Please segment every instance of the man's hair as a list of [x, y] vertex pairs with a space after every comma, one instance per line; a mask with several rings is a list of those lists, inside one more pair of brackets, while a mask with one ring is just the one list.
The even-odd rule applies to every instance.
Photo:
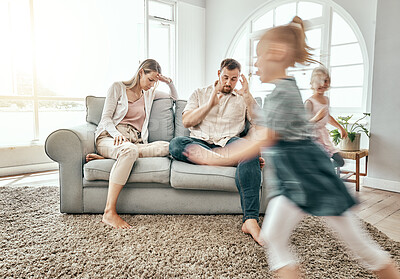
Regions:
[[239, 62], [231, 58], [226, 58], [228, 59], [224, 59], [221, 63], [220, 70], [221, 71], [224, 69], [222, 68], [227, 68], [229, 70], [239, 69], [239, 72], [241, 72], [241, 66]]

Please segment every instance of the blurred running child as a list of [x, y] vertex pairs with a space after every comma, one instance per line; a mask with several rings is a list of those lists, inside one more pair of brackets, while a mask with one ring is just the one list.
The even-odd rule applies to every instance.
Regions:
[[269, 266], [280, 278], [298, 278], [300, 274], [298, 264], [288, 247], [290, 234], [305, 215], [322, 216], [329, 226], [334, 229], [354, 255], [367, 269], [372, 271], [380, 278], [400, 278], [400, 274], [389, 255], [367, 236], [349, 209], [357, 204], [335, 172], [332, 163], [324, 150], [311, 140], [312, 132], [312, 125], [309, 120], [294, 78], [287, 76], [286, 70], [298, 63], [304, 64], [313, 61], [307, 45], [302, 20], [296, 16], [290, 24], [273, 28], [267, 31], [260, 40], [257, 47], [257, 61], [255, 65], [258, 69], [257, 73], [263, 83], [273, 83], [277, 86], [272, 93], [266, 97], [261, 124], [257, 129], [256, 139], [245, 141], [238, 141], [216, 150], [208, 150], [198, 145], [189, 145], [186, 149], [186, 156], [192, 161], [198, 164], [227, 165], [256, 156], [261, 147], [268, 147], [270, 155], [267, 159], [267, 164], [271, 161], [276, 177], [267, 177], [270, 184], [274, 181], [275, 191], [270, 192], [272, 198], [269, 203], [260, 235], [263, 239], [268, 253]]

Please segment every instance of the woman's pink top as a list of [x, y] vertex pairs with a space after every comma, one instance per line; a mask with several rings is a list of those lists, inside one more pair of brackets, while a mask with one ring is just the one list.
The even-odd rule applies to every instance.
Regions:
[[142, 127], [145, 120], [146, 113], [145, 112], [145, 107], [144, 98], [143, 96], [134, 102], [128, 101], [128, 109], [127, 113], [120, 123], [133, 125], [132, 126], [140, 132], [142, 131]]
[[[315, 131], [316, 141], [322, 145], [329, 155], [330, 156], [334, 155], [333, 154], [338, 152], [338, 150], [334, 145], [331, 140], [330, 136], [329, 131], [326, 127], [329, 121], [329, 118], [330, 114], [328, 113], [325, 117], [320, 120], [321, 121], [316, 122], [314, 127]], [[327, 102], [328, 103], [324, 104], [323, 104], [311, 97], [305, 101], [310, 101], [312, 104], [312, 115], [315, 116], [321, 109], [325, 107], [329, 110], [329, 100], [326, 96]]]

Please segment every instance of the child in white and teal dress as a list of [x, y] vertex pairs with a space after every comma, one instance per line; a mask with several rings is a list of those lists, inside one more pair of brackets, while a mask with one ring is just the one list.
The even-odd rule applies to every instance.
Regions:
[[346, 130], [330, 115], [329, 108], [329, 98], [324, 93], [329, 89], [331, 80], [330, 77], [329, 72], [324, 66], [319, 66], [313, 70], [310, 83], [314, 94], [303, 103], [312, 116], [310, 120], [314, 125], [315, 142], [319, 143], [333, 160], [335, 166], [340, 167], [344, 166], [344, 161], [340, 154], [338, 149], [334, 146], [330, 138], [329, 132], [326, 126], [328, 123], [340, 130], [341, 138], [346, 138], [347, 134]]
[[210, 151], [197, 145], [187, 146], [185, 155], [192, 161], [198, 164], [219, 165], [230, 165], [256, 156], [262, 147], [269, 147], [267, 161], [271, 163], [275, 176], [267, 178], [269, 186], [273, 185], [275, 190], [270, 192], [271, 199], [268, 205], [260, 236], [265, 242], [270, 269], [274, 271], [282, 278], [296, 278], [300, 277], [298, 263], [288, 248], [289, 238], [296, 225], [307, 215], [323, 216], [327, 224], [336, 231], [355, 257], [368, 269], [375, 273], [380, 278], [400, 278], [400, 274], [388, 253], [384, 251], [364, 233], [358, 222], [354, 220], [353, 215], [350, 210], [356, 203], [341, 180], [335, 173], [330, 159], [322, 148], [312, 140], [311, 124], [301, 98], [299, 90], [294, 79], [286, 75], [287, 68], [299, 63], [303, 64], [313, 61], [306, 43], [302, 20], [296, 16], [290, 24], [269, 29], [261, 38], [257, 46], [257, 72], [262, 82], [274, 83], [276, 87], [272, 93], [266, 97], [261, 120], [249, 142], [240, 141], [230, 144], [223, 148]]

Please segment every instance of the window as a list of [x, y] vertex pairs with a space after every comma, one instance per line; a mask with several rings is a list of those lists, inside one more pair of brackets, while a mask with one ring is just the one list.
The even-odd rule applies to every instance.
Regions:
[[[338, 8], [328, 5], [326, 1], [316, 0], [314, 1], [291, 1], [281, 5], [281, 1], [273, 1], [258, 11], [245, 23], [237, 34], [228, 50], [227, 57], [233, 57], [244, 65], [243, 69], [250, 77], [250, 88], [253, 95], [261, 97], [271, 92], [275, 86], [261, 83], [258, 77], [254, 75], [255, 70], [254, 65], [256, 58], [255, 50], [259, 39], [266, 30], [275, 26], [289, 23], [296, 14], [305, 21], [305, 30], [308, 43], [313, 49], [314, 58], [323, 63], [331, 72], [331, 88], [327, 93], [331, 103], [331, 110], [332, 114], [345, 113], [361, 113], [366, 111], [366, 99], [368, 84], [367, 76], [368, 67], [365, 43], [357, 26], [345, 12]], [[312, 64], [308, 66], [299, 65], [288, 70], [288, 74], [295, 77], [304, 100], [311, 96], [310, 79], [312, 70], [318, 64]]]
[[154, 58], [160, 62], [164, 74], [174, 78], [175, 72], [175, 35], [175, 2], [148, 0], [85, 1], [73, 0], [0, 0], [0, 37], [4, 39], [0, 45], [0, 113], [1, 120], [0, 127], [3, 135], [0, 139], [0, 146], [26, 145], [32, 143], [42, 143], [50, 133], [56, 129], [80, 124], [85, 118], [84, 98], [88, 95], [105, 95], [112, 82], [120, 80], [129, 80], [135, 72], [139, 63], [147, 57]]
[[[149, 1], [148, 4], [148, 38], [148, 57], [151, 57], [157, 60], [160, 64], [162, 68], [162, 74], [166, 76], [173, 77], [175, 76], [175, 63], [174, 65], [175, 57], [175, 5], [167, 2], [155, 1]], [[165, 83], [159, 83], [157, 89], [168, 92], [169, 88]]]

